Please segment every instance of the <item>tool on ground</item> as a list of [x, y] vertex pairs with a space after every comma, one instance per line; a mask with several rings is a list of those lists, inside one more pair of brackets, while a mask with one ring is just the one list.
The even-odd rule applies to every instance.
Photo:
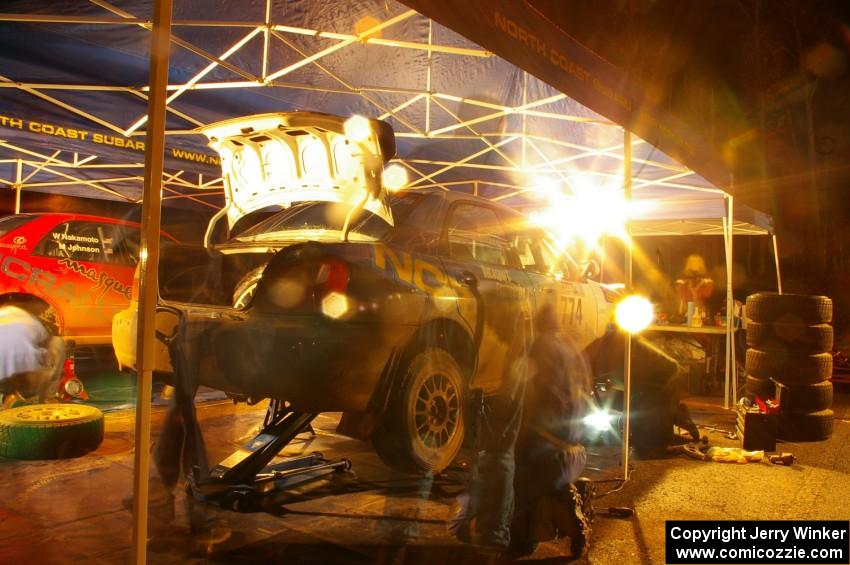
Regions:
[[611, 517], [622, 518], [629, 518], [634, 516], [634, 509], [629, 507], [610, 507], [600, 511], [600, 514], [606, 515]]
[[738, 439], [738, 434], [734, 431], [725, 429], [713, 426], [707, 425], [698, 424], [698, 427], [711, 431], [723, 434], [725, 438], [730, 439]]
[[788, 466], [792, 465], [796, 460], [795, 454], [784, 452], [780, 454], [769, 455], [769, 461], [773, 464]]

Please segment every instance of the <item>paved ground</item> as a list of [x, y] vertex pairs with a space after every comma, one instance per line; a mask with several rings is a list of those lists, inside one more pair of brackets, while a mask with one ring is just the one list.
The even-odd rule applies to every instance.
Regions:
[[[315, 423], [317, 437], [301, 436], [288, 453], [321, 451], [328, 457], [349, 457], [354, 463], [353, 473], [318, 482], [270, 503], [265, 511], [243, 515], [200, 504], [186, 503], [183, 494], [178, 495], [176, 526], [166, 525], [160, 513], [151, 522], [158, 535], [148, 548], [151, 563], [199, 562], [388, 563], [428, 563], [487, 562], [446, 534], [445, 523], [455, 496], [463, 487], [463, 472], [452, 472], [427, 484], [388, 471], [364, 443], [335, 435], [336, 415], [322, 415]], [[832, 439], [822, 443], [783, 445], [780, 450], [795, 452], [800, 462], [789, 468], [757, 463], [745, 465], [706, 463], [680, 457], [665, 460], [635, 461], [632, 480], [621, 491], [597, 500], [597, 509], [623, 505], [635, 508], [633, 519], [597, 518], [589, 563], [662, 563], [665, 519], [850, 519], [850, 387], [844, 387], [836, 396], [837, 427]], [[121, 503], [131, 492], [132, 462], [132, 412], [119, 411], [108, 414], [105, 441], [97, 451], [83, 458], [54, 462], [24, 462], [0, 460], [0, 563], [55, 563], [59, 562], [128, 563], [131, 516]], [[263, 408], [209, 401], [199, 408], [212, 460], [219, 460], [247, 439], [262, 417]], [[732, 429], [732, 416], [704, 399], [689, 401], [698, 422]], [[595, 449], [591, 458], [592, 473], [601, 479], [616, 470], [615, 450]], [[542, 545], [531, 561], [553, 563], [569, 560], [565, 544], [552, 542]], [[223, 541], [211, 547], [188, 532], [190, 517], [210, 524]], [[708, 433], [714, 443], [733, 444], [716, 433]], [[162, 419], [162, 409], [155, 409], [155, 423]], [[407, 550], [392, 549], [405, 541]]]

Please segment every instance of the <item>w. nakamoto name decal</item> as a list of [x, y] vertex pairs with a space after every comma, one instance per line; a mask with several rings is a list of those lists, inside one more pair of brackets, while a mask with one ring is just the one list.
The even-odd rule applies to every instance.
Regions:
[[129, 301], [131, 297], [131, 287], [106, 274], [92, 267], [88, 267], [74, 260], [66, 258], [63, 258], [58, 261], [59, 265], [79, 274], [95, 283], [93, 290], [101, 290], [101, 298], [107, 291], [112, 290], [123, 296]]

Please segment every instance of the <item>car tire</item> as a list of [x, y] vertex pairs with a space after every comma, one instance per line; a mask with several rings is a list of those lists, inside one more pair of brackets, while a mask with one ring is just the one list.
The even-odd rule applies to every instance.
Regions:
[[385, 463], [397, 471], [418, 473], [427, 472], [440, 472], [450, 465], [462, 446], [465, 432], [464, 408], [465, 386], [460, 367], [449, 353], [439, 348], [426, 348], [412, 358], [403, 377], [391, 393], [389, 404], [378, 428], [373, 435], [373, 443], [378, 454]]
[[60, 316], [53, 306], [48, 306], [38, 317], [47, 328], [51, 335], [60, 336], [62, 335], [63, 329]]
[[796, 414], [802, 414], [822, 411], [831, 408], [833, 400], [833, 387], [832, 383], [828, 381], [822, 382], [810, 385], [792, 385], [782, 388], [779, 396], [780, 406], [780, 410], [785, 413]]
[[803, 354], [792, 354], [781, 351], [765, 351], [751, 348], [746, 351], [745, 367], [746, 373], [760, 379], [766, 379], [771, 378], [783, 384], [815, 384], [829, 379], [832, 373], [832, 365], [833, 359], [831, 353]]
[[833, 304], [830, 298], [823, 296], [802, 295], [794, 294], [757, 293], [747, 297], [746, 304], [746, 314], [749, 319], [756, 322], [768, 322], [811, 324], [821, 324], [831, 322], [833, 315]]
[[771, 379], [762, 379], [747, 375], [746, 378], [745, 390], [747, 394], [760, 397], [761, 399], [774, 398], [776, 397], [776, 385]]
[[249, 271], [237, 284], [234, 291], [232, 300], [233, 308], [242, 309], [248, 306], [251, 302], [259, 282], [265, 269], [266, 265], [262, 265]]
[[36, 404], [0, 411], [0, 456], [8, 458], [30, 460], [76, 457], [94, 450], [100, 445], [104, 436], [104, 418], [102, 412], [94, 407], [76, 404]]
[[749, 347], [765, 350], [776, 350], [794, 352], [831, 352], [833, 345], [833, 327], [828, 324], [769, 323], [757, 322], [751, 322], [747, 324], [746, 335], [746, 340]]
[[41, 299], [31, 295], [15, 295], [5, 297], [0, 301], [0, 305], [8, 305], [17, 306], [29, 311], [29, 309], [24, 305], [29, 304], [38, 303], [43, 310], [37, 316], [39, 320], [43, 323], [50, 334], [61, 337], [63, 329], [61, 316], [53, 306]]
[[778, 438], [788, 441], [820, 441], [828, 439], [833, 434], [834, 420], [834, 412], [830, 409], [804, 414], [790, 414], [780, 415]]

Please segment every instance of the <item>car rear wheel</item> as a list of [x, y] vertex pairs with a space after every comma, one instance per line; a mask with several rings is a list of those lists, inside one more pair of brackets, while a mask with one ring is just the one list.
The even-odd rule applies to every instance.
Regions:
[[393, 468], [405, 472], [440, 472], [453, 461], [461, 447], [465, 435], [464, 416], [464, 383], [460, 368], [449, 353], [439, 348], [428, 348], [413, 357], [402, 380], [391, 394], [390, 403], [379, 427], [373, 436], [376, 451], [383, 461]]
[[251, 302], [266, 265], [263, 265], [248, 272], [237, 284], [235, 288], [232, 301], [234, 308], [243, 309], [248, 306]]

